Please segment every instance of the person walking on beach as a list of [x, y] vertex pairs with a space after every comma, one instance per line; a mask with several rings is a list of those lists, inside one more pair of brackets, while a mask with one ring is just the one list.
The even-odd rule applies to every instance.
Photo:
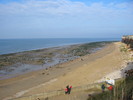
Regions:
[[65, 94], [69, 93], [68, 92], [68, 89], [66, 87], [65, 89]]
[[72, 86], [70, 86], [68, 90], [68, 94], [72, 93], [71, 92]]
[[65, 94], [68, 94], [69, 90], [69, 85], [67, 85], [65, 89]]

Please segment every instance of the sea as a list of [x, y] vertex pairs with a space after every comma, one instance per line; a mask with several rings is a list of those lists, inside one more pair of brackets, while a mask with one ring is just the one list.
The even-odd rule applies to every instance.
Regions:
[[70, 45], [77, 44], [88, 43], [93, 42], [108, 41], [119, 41], [122, 39], [118, 38], [46, 38], [42, 39], [0, 39], [0, 55], [14, 53], [26, 51], [41, 49], [45, 48], [56, 47]]

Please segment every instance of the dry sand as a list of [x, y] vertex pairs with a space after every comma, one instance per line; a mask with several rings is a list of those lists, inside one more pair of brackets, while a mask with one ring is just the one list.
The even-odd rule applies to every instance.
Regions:
[[6, 100], [10, 98], [22, 96], [25, 96], [38, 93], [52, 91], [57, 90], [64, 89], [66, 85], [71, 85], [74, 87], [89, 84], [95, 82], [96, 82], [108, 74], [115, 71], [120, 69], [124, 66], [125, 62], [125, 57], [121, 51], [120, 53], [120, 47], [121, 43], [117, 42], [118, 43], [113, 43], [95, 53], [82, 57], [83, 61], [79, 58], [69, 62], [55, 66], [55, 67], [47, 69], [48, 70], [41, 70], [33, 72], [28, 73], [23, 75], [18, 76], [14, 78], [4, 80], [0, 80], [0, 99]]

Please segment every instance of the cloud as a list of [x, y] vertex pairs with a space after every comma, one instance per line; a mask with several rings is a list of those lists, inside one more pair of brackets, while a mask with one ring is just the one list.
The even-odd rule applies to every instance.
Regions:
[[122, 14], [122, 11], [128, 10], [132, 8], [131, 6], [132, 5], [128, 3], [112, 4], [114, 3], [107, 4], [105, 5], [99, 2], [100, 3], [93, 3], [90, 5], [89, 6], [82, 2], [74, 2], [67, 0], [44, 0], [46, 1], [38, 0], [24, 0], [23, 2], [19, 3], [20, 2], [16, 2], [5, 4], [0, 4], [0, 14], [3, 15], [20, 15], [18, 14], [27, 15], [40, 15], [44, 16], [49, 14], [50, 15], [60, 16], [61, 15], [78, 15], [82, 14], [84, 15], [86, 14], [87, 16], [92, 14], [93, 15], [101, 13], [107, 14], [111, 12], [112, 14], [117, 12], [121, 12]]
[[22, 3], [16, 2], [4, 4], [0, 4], [0, 19], [6, 29], [6, 26], [13, 27], [12, 25], [15, 24], [14, 27], [22, 27], [27, 25], [28, 27], [31, 26], [29, 29], [33, 28], [32, 27], [36, 28], [38, 27], [39, 29], [44, 27], [48, 29], [52, 28], [56, 28], [60, 30], [62, 28], [67, 28], [72, 30], [71, 27], [83, 30], [86, 27], [90, 27], [90, 30], [94, 30], [96, 28], [102, 29], [99, 28], [104, 27], [115, 27], [125, 25], [132, 25], [133, 12], [132, 8], [132, 3], [124, 2], [126, 3], [119, 3], [117, 4], [113, 3], [105, 4], [101, 2], [94, 2], [89, 5], [84, 4], [86, 3], [80, 2], [74, 2], [67, 0], [24, 0]]
[[[10, 31], [18, 33], [20, 32], [24, 33], [34, 33], [32, 32], [38, 33], [39, 30], [41, 34], [45, 32], [50, 33], [65, 33], [66, 31], [66, 34], [71, 33], [86, 33], [91, 32], [96, 33], [109, 31], [112, 32], [118, 32], [119, 29], [121, 31], [120, 32], [128, 30], [132, 31], [133, 21], [132, 22], [133, 14], [133, 2], [107, 3], [106, 4], [102, 2], [94, 2], [88, 5], [83, 2], [79, 1], [79, 2], [75, 1], [65, 0], [24, 0], [21, 2], [12, 2], [4, 4], [0, 4], [0, 29], [1, 29], [3, 33], [9, 33]], [[65, 32], [63, 31], [66, 30]]]
[[105, 4], [101, 2], [94, 2], [89, 5], [86, 5], [86, 4], [82, 2], [78, 2], [67, 0], [23, 0], [23, 2], [15, 2], [3, 4], [0, 4], [0, 17], [16, 16], [27, 17], [31, 17], [46, 18], [56, 18], [61, 17], [69, 19], [67, 20], [74, 18], [80, 19], [97, 20], [116, 20], [120, 18], [121, 19], [125, 18], [129, 18], [133, 17], [133, 2], [126, 2], [116, 3], [111, 3]]
[[133, 12], [132, 9], [133, 3], [125, 3], [115, 4], [113, 3], [105, 4], [98, 2], [100, 3], [93, 3], [89, 5], [84, 4], [86, 3], [80, 2], [74, 2], [67, 0], [44, 0], [46, 1], [40, 0], [24, 0], [24, 1], [20, 3], [18, 2], [9, 3], [5, 4], [0, 4], [0, 15], [7, 16], [13, 15], [32, 16], [40, 16], [44, 17], [49, 16], [55, 17], [53, 16], [78, 16], [86, 18], [92, 18], [90, 19], [97, 18], [96, 16], [100, 17], [101, 18], [110, 17], [114, 18], [115, 17], [129, 15], [130, 13], [131, 17]]

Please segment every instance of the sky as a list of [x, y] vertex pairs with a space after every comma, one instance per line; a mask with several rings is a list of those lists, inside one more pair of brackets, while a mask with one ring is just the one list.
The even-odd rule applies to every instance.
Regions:
[[119, 38], [123, 35], [133, 35], [133, 0], [0, 0], [0, 39], [4, 39], [25, 38]]

